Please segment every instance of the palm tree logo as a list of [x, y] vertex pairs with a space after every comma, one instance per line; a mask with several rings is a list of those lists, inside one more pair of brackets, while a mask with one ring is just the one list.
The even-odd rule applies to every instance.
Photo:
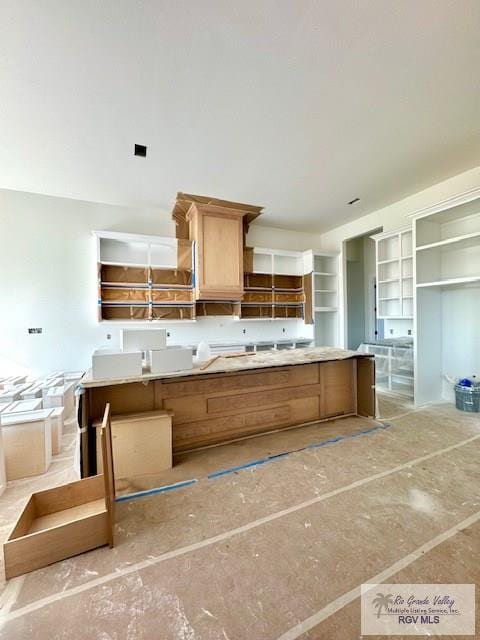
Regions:
[[393, 594], [389, 594], [385, 595], [381, 593], [377, 593], [377, 597], [373, 600], [373, 604], [376, 609], [377, 607], [377, 618], [379, 618], [381, 614], [382, 609], [388, 610], [386, 609], [393, 604]]

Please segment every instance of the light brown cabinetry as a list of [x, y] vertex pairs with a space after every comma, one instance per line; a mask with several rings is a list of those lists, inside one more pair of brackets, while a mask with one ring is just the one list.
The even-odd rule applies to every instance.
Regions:
[[172, 436], [174, 453], [285, 427], [350, 415], [374, 416], [375, 407], [374, 384], [374, 359], [360, 354], [353, 358], [285, 366], [158, 379], [149, 383], [139, 382], [87, 388], [87, 393], [83, 396], [84, 426], [99, 418], [106, 401], [111, 403], [113, 414], [166, 411], [172, 415]]
[[208, 205], [193, 204], [186, 215], [190, 226], [190, 238], [196, 242], [195, 259], [195, 295], [197, 300], [240, 300], [244, 295], [243, 278], [243, 219], [245, 212], [215, 205]]

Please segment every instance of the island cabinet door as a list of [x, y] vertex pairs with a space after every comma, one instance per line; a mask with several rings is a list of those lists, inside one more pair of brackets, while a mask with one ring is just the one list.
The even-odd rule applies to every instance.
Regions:
[[212, 205], [194, 205], [190, 209], [188, 215], [191, 239], [196, 241], [195, 256], [195, 291], [197, 300], [240, 300], [243, 296], [244, 291], [243, 280], [243, 219], [245, 212]]

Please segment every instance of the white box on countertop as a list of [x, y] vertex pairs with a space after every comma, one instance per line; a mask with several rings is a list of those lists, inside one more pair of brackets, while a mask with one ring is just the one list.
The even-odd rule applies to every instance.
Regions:
[[121, 334], [120, 339], [121, 349], [125, 351], [140, 350], [140, 351], [161, 350], [166, 348], [166, 329], [121, 329]]
[[134, 377], [138, 377], [142, 375], [142, 351], [125, 351], [113, 349], [101, 349], [94, 351], [92, 358], [92, 377], [95, 379], [113, 379]]
[[148, 359], [151, 373], [166, 373], [191, 369], [193, 368], [193, 353], [192, 348], [172, 346], [161, 350], [149, 350]]

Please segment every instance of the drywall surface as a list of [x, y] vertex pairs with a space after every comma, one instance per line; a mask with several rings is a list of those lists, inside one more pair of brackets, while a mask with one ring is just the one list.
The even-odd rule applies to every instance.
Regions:
[[[175, 231], [169, 212], [151, 209], [135, 209], [0, 189], [0, 266], [1, 280], [0, 305], [0, 376], [23, 372], [41, 375], [56, 369], [81, 369], [89, 367], [91, 352], [98, 347], [119, 345], [119, 329], [129, 323], [99, 323], [97, 319], [97, 276], [95, 239], [91, 233], [93, 229], [174, 236]], [[170, 343], [197, 343], [202, 339], [219, 342], [231, 340], [265, 340], [282, 337], [312, 337], [312, 328], [299, 321], [236, 321], [230, 318], [206, 318], [194, 323], [156, 323], [155, 326], [167, 326], [171, 334]], [[266, 228], [253, 224], [247, 241], [251, 245], [288, 249], [309, 249], [320, 244], [319, 236]], [[42, 328], [42, 334], [28, 334], [28, 328]]]
[[455, 195], [476, 187], [480, 186], [480, 166], [455, 176], [388, 206], [361, 217], [347, 224], [335, 228], [322, 235], [322, 250], [333, 251], [341, 250], [343, 241], [369, 232], [381, 226], [384, 231], [391, 231], [412, 223], [408, 215], [419, 209], [430, 206]]
[[260, 224], [256, 223], [251, 225], [247, 238], [247, 245], [256, 247], [278, 249], [297, 251], [312, 249], [321, 249], [321, 235], [302, 232], [293, 232], [282, 229], [264, 226]]
[[[463, 287], [448, 289], [441, 293], [442, 322], [442, 346], [442, 363], [443, 373], [451, 378], [460, 378], [474, 376], [480, 377], [480, 333], [478, 326], [480, 319], [480, 285], [471, 287]], [[454, 395], [452, 386], [445, 379], [443, 393], [445, 399], [452, 400]], [[475, 320], [466, 322], [466, 318]]]

